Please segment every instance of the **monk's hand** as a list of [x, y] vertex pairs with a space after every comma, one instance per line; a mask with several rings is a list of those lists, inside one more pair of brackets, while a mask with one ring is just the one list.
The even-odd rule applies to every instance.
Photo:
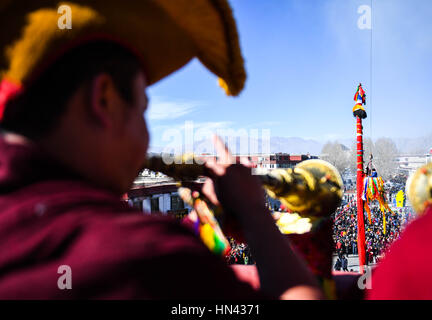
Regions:
[[232, 156], [228, 149], [219, 137], [214, 136], [213, 140], [218, 158], [217, 160], [213, 159], [206, 161], [205, 165], [209, 170], [211, 178], [205, 181], [202, 191], [205, 196], [215, 205], [221, 205], [224, 210], [237, 215], [247, 214], [251, 210], [259, 210], [265, 208], [265, 194], [259, 179], [251, 173], [252, 163], [246, 158], [240, 158], [240, 164], [236, 164], [236, 159]]

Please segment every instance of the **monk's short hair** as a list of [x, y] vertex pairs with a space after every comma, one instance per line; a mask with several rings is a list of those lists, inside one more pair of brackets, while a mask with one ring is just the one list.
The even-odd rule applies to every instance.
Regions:
[[133, 53], [122, 46], [110, 41], [95, 41], [77, 47], [68, 51], [56, 61], [33, 81], [19, 94], [7, 103], [1, 123], [2, 129], [23, 135], [33, 140], [46, 136], [54, 130], [66, 108], [68, 102], [75, 92], [83, 85], [91, 88], [92, 78], [101, 73], [106, 73], [110, 75], [121, 97], [128, 103], [132, 103], [134, 98], [133, 89], [133, 80], [141, 69], [138, 59]]

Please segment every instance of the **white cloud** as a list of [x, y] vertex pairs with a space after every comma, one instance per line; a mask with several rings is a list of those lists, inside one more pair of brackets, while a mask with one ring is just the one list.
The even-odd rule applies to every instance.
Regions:
[[147, 117], [150, 120], [161, 120], [176, 119], [184, 116], [191, 113], [197, 108], [203, 106], [203, 103], [198, 102], [194, 101], [170, 101], [165, 99], [161, 97], [156, 96], [151, 99]]

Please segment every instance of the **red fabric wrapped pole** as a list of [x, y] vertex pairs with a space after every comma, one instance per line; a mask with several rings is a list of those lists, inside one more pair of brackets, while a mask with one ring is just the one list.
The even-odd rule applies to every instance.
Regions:
[[364, 176], [363, 169], [363, 155], [362, 126], [362, 120], [360, 117], [356, 117], [357, 121], [357, 224], [358, 222], [357, 230], [358, 234], [357, 238], [360, 272], [363, 273], [363, 267], [366, 263], [365, 248], [365, 237], [363, 205], [362, 195], [363, 189], [363, 180]]

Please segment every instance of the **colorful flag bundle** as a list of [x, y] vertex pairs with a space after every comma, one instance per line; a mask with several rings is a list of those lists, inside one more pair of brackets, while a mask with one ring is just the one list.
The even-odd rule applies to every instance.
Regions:
[[189, 218], [195, 223], [195, 231], [200, 237], [204, 244], [214, 253], [218, 255], [225, 255], [229, 252], [230, 248], [229, 242], [224, 235], [214, 214], [205, 201], [201, 199], [197, 191], [191, 192], [191, 190], [187, 188], [179, 188], [179, 194], [183, 201], [190, 205], [194, 210], [189, 214]]
[[383, 233], [386, 234], [386, 225], [385, 212], [388, 211], [391, 213], [393, 213], [389, 207], [385, 199], [384, 192], [384, 182], [382, 178], [378, 176], [376, 177], [367, 176], [364, 179], [363, 191], [362, 198], [364, 202], [364, 207], [368, 215], [368, 219], [371, 224], [371, 212], [369, 207], [369, 203], [375, 200], [379, 202], [380, 209], [383, 213]]
[[361, 84], [359, 84], [359, 85], [356, 92], [354, 96], [354, 101], [358, 101], [356, 102], [363, 105], [366, 105], [366, 95], [363, 89]]
[[362, 87], [361, 83], [360, 83], [354, 96], [354, 101], [356, 101], [356, 103], [354, 107], [353, 108], [353, 113], [354, 117], [358, 117], [364, 120], [367, 116], [366, 112], [363, 106], [364, 105], [366, 105], [366, 95]]

